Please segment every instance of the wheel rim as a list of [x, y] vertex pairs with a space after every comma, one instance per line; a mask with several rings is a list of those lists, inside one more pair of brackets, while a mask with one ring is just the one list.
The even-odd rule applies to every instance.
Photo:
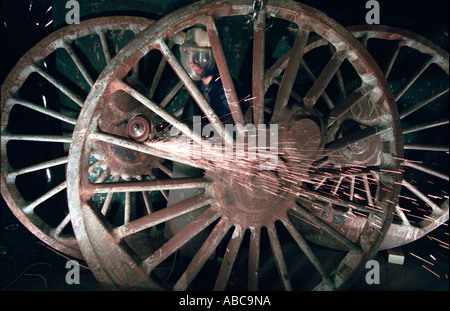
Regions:
[[[11, 210], [24, 226], [45, 243], [63, 253], [81, 259], [82, 255], [77, 242], [70, 228], [70, 219], [65, 192], [67, 186], [64, 169], [68, 161], [68, 149], [72, 140], [71, 134], [86, 95], [94, 83], [96, 76], [115, 53], [110, 45], [115, 45], [116, 51], [132, 37], [152, 22], [143, 18], [122, 16], [97, 18], [63, 28], [46, 37], [22, 57], [9, 74], [2, 86], [2, 121], [1, 125], [2, 141], [1, 159], [2, 163], [1, 192]], [[28, 162], [22, 163], [14, 159], [18, 152], [35, 154]], [[78, 71], [77, 76], [70, 81], [70, 70]], [[32, 92], [38, 93], [41, 98], [31, 98], [28, 94]], [[40, 179], [46, 186], [40, 188]], [[44, 126], [50, 129], [43, 131]], [[31, 196], [26, 192], [34, 192]], [[34, 125], [27, 126], [28, 122]], [[90, 50], [93, 45], [94, 51]]]
[[[391, 55], [383, 65], [385, 75], [390, 83], [396, 101], [399, 108], [405, 143], [405, 172], [399, 204], [396, 208], [396, 217], [380, 248], [385, 249], [397, 247], [416, 240], [426, 235], [447, 221], [449, 213], [448, 208], [448, 136], [441, 135], [448, 132], [448, 119], [443, 118], [448, 114], [447, 100], [448, 94], [449, 57], [447, 52], [429, 40], [412, 32], [400, 28], [381, 26], [356, 26], [348, 28], [370, 51], [377, 46], [369, 46], [370, 42], [379, 39], [394, 43]], [[416, 71], [407, 76], [401, 74], [399, 68], [406, 63]], [[421, 97], [416, 95], [420, 90], [422, 84], [427, 82], [427, 89], [432, 90]], [[429, 119], [418, 124], [410, 118], [416, 118], [422, 114], [430, 115]], [[420, 182], [421, 179], [433, 185], [432, 189]], [[417, 59], [417, 55], [424, 57]], [[439, 83], [435, 82], [440, 79]]]
[[[69, 165], [68, 178], [69, 207], [75, 222], [74, 229], [86, 259], [99, 281], [108, 287], [119, 289], [139, 287], [161, 289], [156, 269], [192, 238], [212, 225], [210, 233], [188, 266], [171, 287], [178, 290], [187, 289], [220, 243], [225, 243], [229, 251], [223, 256], [214, 288], [221, 289], [225, 288], [247, 231], [248, 241], [248, 289], [257, 289], [263, 240], [261, 231], [267, 232], [268, 243], [284, 289], [291, 289], [292, 285], [280, 241], [279, 223], [319, 273], [319, 281], [311, 288], [322, 289], [343, 288], [365, 261], [376, 253], [383, 235], [389, 226], [399, 189], [399, 163], [392, 157], [401, 157], [402, 153], [398, 116], [387, 84], [378, 68], [362, 46], [344, 29], [314, 9], [291, 2], [271, 2], [258, 14], [270, 16], [274, 21], [297, 23], [299, 29], [293, 44], [296, 48], [284, 74], [271, 118], [266, 118], [264, 110], [264, 46], [265, 35], [264, 18], [255, 18], [254, 27], [263, 31], [254, 31], [252, 73], [252, 112], [248, 114], [241, 111], [217, 31], [216, 24], [220, 17], [252, 15], [252, 3], [248, 1], [228, 1], [207, 4], [201, 2], [171, 14], [145, 30], [120, 52], [105, 69], [90, 94], [81, 121], [76, 126], [75, 133], [80, 139], [71, 146]], [[221, 131], [223, 126], [188, 77], [164, 40], [197, 23], [206, 24], [224, 88], [231, 91], [227, 98], [235, 124], [253, 118], [255, 124], [284, 122], [284, 117], [290, 113], [296, 129], [302, 126], [320, 128], [324, 112], [335, 118], [342, 116], [325, 104], [319, 109], [318, 99], [343, 62], [348, 62], [360, 80], [360, 88], [354, 91], [356, 96], [371, 98], [382, 121], [365, 120], [355, 135], [346, 136], [341, 140], [333, 129], [334, 138], [330, 140], [328, 131], [311, 133], [319, 137], [311, 140], [317, 150], [303, 155], [307, 169], [321, 157], [378, 136], [380, 141], [379, 154], [382, 160], [376, 168], [382, 187], [376, 187], [372, 206], [359, 205], [341, 198], [334, 199], [310, 189], [288, 183], [288, 192], [280, 190], [286, 185], [279, 176], [274, 179], [273, 173], [246, 169], [250, 176], [245, 185], [259, 187], [266, 179], [280, 184], [274, 191], [288, 198], [279, 203], [279, 198], [262, 191], [257, 205], [250, 207], [256, 191], [248, 198], [242, 185], [237, 192], [233, 186], [246, 178], [239, 175], [241, 167], [223, 169], [220, 164], [209, 161], [194, 161], [154, 142], [139, 144], [98, 128], [102, 117], [100, 113], [117, 91], [128, 93], [161, 118], [192, 139], [201, 142], [185, 123], [163, 110], [146, 96], [123, 81], [134, 64], [154, 49], [160, 52], [189, 91], [215, 129]], [[88, 181], [89, 164], [87, 160], [90, 156], [93, 144], [98, 141], [203, 169], [207, 172], [204, 177], [93, 184]], [[205, 189], [200, 194], [132, 221], [115, 226], [101, 214], [91, 199], [96, 193], [174, 190], [181, 189]], [[304, 109], [291, 109], [288, 104], [289, 98], [310, 31], [321, 35], [337, 50], [304, 97]], [[354, 241], [338, 232], [335, 227], [326, 224], [296, 202], [300, 191], [308, 202], [331, 202], [367, 214], [366, 224]], [[203, 207], [207, 207], [202, 213], [163, 245], [146, 257], [140, 259], [125, 238]], [[301, 235], [318, 224], [335, 243], [347, 245], [350, 249], [331, 270], [325, 268]], [[292, 163], [282, 164], [276, 174], [289, 173], [296, 155], [286, 147], [283, 151]], [[274, 214], [266, 207], [257, 207], [264, 202], [277, 206]], [[302, 223], [294, 225], [292, 218], [303, 219]], [[340, 106], [341, 110], [348, 110], [349, 106]], [[110, 252], [114, 252], [114, 257], [106, 257]], [[293, 133], [283, 133], [286, 138]], [[315, 110], [326, 109], [320, 113]], [[313, 118], [304, 117], [312, 114]]]

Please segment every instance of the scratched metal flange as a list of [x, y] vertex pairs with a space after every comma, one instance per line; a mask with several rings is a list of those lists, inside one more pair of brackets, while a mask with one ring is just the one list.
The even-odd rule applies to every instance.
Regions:
[[83, 21], [79, 24], [64, 27], [51, 34], [38, 43], [23, 56], [8, 75], [1, 88], [1, 192], [8, 206], [21, 223], [42, 241], [59, 251], [77, 258], [83, 258], [70, 225], [70, 217], [67, 204], [65, 167], [68, 161], [68, 150], [73, 138], [72, 132], [85, 99], [100, 72], [121, 47], [153, 21], [144, 18], [124, 16], [110, 16]]
[[[75, 233], [86, 260], [98, 280], [108, 289], [171, 289], [178, 290], [201, 289], [306, 289], [327, 290], [347, 288], [365, 262], [375, 255], [391, 223], [401, 186], [403, 145], [398, 113], [389, 85], [374, 60], [352, 34], [318, 10], [292, 1], [234, 1], [201, 1], [170, 14], [145, 29], [112, 59], [95, 84], [74, 130], [75, 141], [71, 145], [67, 172], [69, 207]], [[200, 23], [207, 31], [236, 131], [236, 138], [226, 133], [224, 125], [184, 69], [177, 56], [178, 48], [169, 44], [171, 38]], [[125, 155], [146, 155], [164, 159], [174, 165], [173, 175], [153, 179], [92, 182], [89, 178], [90, 160], [100, 144], [105, 144], [114, 150], [120, 149]], [[103, 126], [104, 114], [114, 103], [114, 97], [125, 92], [153, 113], [149, 114], [160, 125], [151, 139], [140, 142]], [[168, 191], [168, 204], [130, 217], [125, 205], [116, 218], [101, 213], [102, 203], [95, 200], [97, 195], [122, 194], [129, 197], [145, 192], [152, 194]], [[177, 91], [182, 84], [202, 112], [202, 119], [222, 142], [211, 145], [211, 140], [195, 130], [197, 124], [164, 107], [164, 98]], [[325, 176], [363, 176], [371, 172], [376, 175], [376, 183], [368, 179], [364, 184], [371, 203], [353, 200], [338, 192], [330, 194], [321, 190]], [[153, 91], [160, 98], [152, 97], [149, 83], [140, 89], [128, 81], [131, 68], [153, 57], [157, 60], [165, 59], [169, 65]], [[237, 139], [242, 132], [252, 132], [252, 127], [270, 129], [260, 132], [268, 147], [276, 135], [278, 145], [271, 157], [266, 157], [266, 148], [260, 146], [256, 159], [248, 157], [254, 150], [248, 141], [255, 137], [249, 136], [242, 147]], [[351, 221], [357, 212], [365, 222], [360, 231], [350, 231], [342, 215], [326, 215], [341, 222], [330, 224], [319, 216], [317, 210], [326, 210], [331, 203]], [[313, 232], [332, 245], [344, 245], [349, 250], [339, 251], [326, 249], [304, 238]], [[328, 43], [323, 48], [309, 49], [307, 43], [317, 35]], [[222, 149], [243, 150], [243, 158], [223, 156]], [[168, 234], [165, 227], [180, 218], [184, 226]], [[276, 83], [268, 82], [266, 76], [269, 69], [282, 78]], [[354, 115], [347, 123], [340, 120], [350, 109]], [[282, 56], [290, 50], [285, 67], [281, 66]], [[240, 96], [235, 78], [239, 78], [239, 87], [244, 89], [244, 98]], [[236, 43], [227, 34], [226, 29], [234, 30]], [[191, 257], [180, 250], [190, 244]], [[341, 100], [343, 89], [350, 99]], [[363, 168], [359, 161], [369, 156]], [[151, 234], [165, 230], [165, 236]], [[177, 201], [171, 201], [171, 195], [177, 195]], [[175, 167], [184, 168], [176, 175]], [[245, 51], [243, 56], [235, 51]]]

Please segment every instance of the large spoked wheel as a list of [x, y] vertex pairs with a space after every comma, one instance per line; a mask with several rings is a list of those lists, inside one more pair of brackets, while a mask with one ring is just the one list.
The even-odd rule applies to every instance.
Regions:
[[100, 72], [121, 47], [152, 22], [143, 18], [121, 16], [119, 17], [105, 17], [84, 21], [79, 24], [65, 27], [46, 37], [23, 56], [10, 73], [2, 86], [1, 119], [1, 192], [10, 209], [26, 228], [47, 244], [64, 253], [78, 258], [82, 256], [70, 225], [66, 191], [67, 185], [65, 170], [68, 160], [68, 152], [72, 137], [72, 132], [85, 99]]
[[[382, 68], [395, 95], [395, 99], [400, 110], [400, 117], [405, 144], [404, 149], [405, 157], [397, 159], [403, 167], [401, 171], [405, 172], [400, 197], [400, 203], [396, 206], [394, 221], [384, 239], [380, 249], [394, 248], [416, 240], [424, 236], [448, 220], [448, 164], [444, 157], [439, 157], [439, 153], [448, 153], [448, 136], [445, 128], [448, 127], [448, 118], [442, 117], [448, 114], [447, 100], [448, 96], [448, 53], [432, 42], [412, 32], [400, 28], [376, 26], [355, 26], [347, 28], [361, 41]], [[333, 175], [319, 174], [315, 181], [317, 190], [335, 195], [339, 192], [348, 193], [349, 200], [357, 202], [365, 201], [370, 204], [372, 188], [369, 183], [377, 184], [379, 178], [373, 170], [361, 170], [359, 174], [345, 176], [340, 173]], [[370, 166], [378, 152], [374, 142], [359, 143], [357, 148], [353, 145], [343, 149], [342, 159], [333, 159], [329, 161], [332, 165], [357, 164], [363, 167]], [[348, 226], [348, 232], [360, 232], [365, 223], [364, 216], [356, 214], [353, 221], [346, 221], [345, 211], [339, 211], [330, 205], [312, 208], [327, 223], [341, 223], [339, 227]], [[358, 108], [360, 98], [341, 90], [341, 101], [356, 105], [342, 119], [358, 118], [362, 111]], [[344, 246], [332, 243], [314, 232], [305, 236], [309, 239], [323, 245], [334, 248], [339, 248]], [[279, 67], [275, 66], [266, 73], [266, 87], [278, 82]], [[315, 37], [306, 48], [307, 52], [329, 45], [327, 41], [320, 37]], [[289, 57], [288, 52], [277, 61], [282, 68], [286, 67]], [[310, 70], [307, 62], [303, 60], [304, 70]], [[322, 98], [329, 100], [326, 91]], [[305, 138], [299, 137], [299, 142]]]
[[412, 32], [394, 27], [378, 26], [354, 26], [347, 29], [360, 39], [371, 54], [384, 70], [385, 75], [389, 82], [399, 109], [403, 135], [405, 159], [402, 164], [405, 171], [399, 203], [396, 207], [395, 218], [380, 248], [387, 249], [400, 246], [423, 237], [446, 222], [449, 218], [448, 199], [449, 172], [448, 159], [449, 146], [448, 125], [449, 56], [447, 52], [429, 40]]
[[[99, 281], [110, 289], [242, 289], [342, 289], [349, 285], [365, 262], [375, 254], [392, 220], [403, 176], [400, 167], [403, 147], [398, 115], [389, 86], [374, 61], [363, 47], [350, 33], [315, 9], [294, 2], [278, 1], [261, 2], [239, 1], [201, 2], [173, 13], [153, 24], [122, 49], [101, 74], [88, 98], [74, 132], [76, 139], [71, 146], [68, 169], [68, 195], [74, 230], [86, 260]], [[177, 57], [178, 48], [168, 46], [169, 39], [182, 34], [196, 24], [202, 24], [207, 30], [234, 124], [235, 138], [226, 131], [217, 114], [184, 69]], [[99, 144], [134, 158], [161, 158], [174, 167], [184, 167], [183, 173], [153, 178], [144, 173], [145, 177], [93, 182], [89, 179], [92, 155], [97, 152]], [[106, 119], [112, 106], [118, 106], [117, 97], [130, 96], [140, 104], [140, 113], [151, 118], [156, 125], [156, 133], [142, 142], [115, 130]], [[244, 156], [252, 152], [251, 134], [243, 141], [238, 141], [239, 133], [252, 132], [252, 126], [279, 129], [267, 133], [279, 136], [277, 151], [266, 158], [267, 146], [258, 145], [258, 159], [221, 156], [224, 148], [244, 149]], [[165, 99], [184, 85], [209, 125], [207, 134], [195, 130], [199, 124], [177, 116], [178, 107], [166, 107]], [[136, 65], [153, 58], [157, 61], [164, 58], [170, 66], [150, 96], [151, 85], [147, 84], [140, 90], [127, 81]], [[369, 174], [374, 177], [364, 179], [363, 194], [323, 190], [323, 180], [333, 175], [348, 178]], [[116, 208], [115, 216], [103, 213], [105, 203], [96, 201], [97, 196], [108, 196], [112, 194], [141, 197], [142, 212], [131, 215], [126, 202]], [[169, 190], [168, 204], [146, 209], [145, 196]], [[331, 245], [338, 245], [346, 251], [329, 250], [307, 241], [304, 236], [315, 236]], [[310, 49], [308, 43], [316, 34], [327, 42], [325, 48]], [[355, 218], [365, 222], [358, 233], [348, 226]], [[317, 210], [330, 210], [328, 216], [337, 221], [330, 223], [319, 217]], [[150, 230], [165, 231], [164, 239], [151, 238]], [[230, 42], [227, 31], [240, 34], [238, 42]], [[234, 78], [239, 77], [244, 96], [240, 98]], [[363, 167], [358, 160], [366, 157], [369, 151], [371, 160]], [[267, 78], [268, 74], [283, 77], [275, 84]], [[184, 224], [174, 231], [172, 224], [179, 220]], [[281, 56], [290, 51], [285, 66]], [[104, 160], [115, 162], [112, 154]], [[279, 282], [274, 282], [274, 273], [279, 275]], [[171, 201], [171, 194], [177, 194], [177, 200]], [[146, 168], [137, 162], [132, 167]], [[211, 130], [216, 145], [211, 144]]]

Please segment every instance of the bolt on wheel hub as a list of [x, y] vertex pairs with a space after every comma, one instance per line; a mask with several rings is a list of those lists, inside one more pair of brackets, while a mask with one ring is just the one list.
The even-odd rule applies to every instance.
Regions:
[[128, 122], [126, 130], [127, 135], [131, 137], [133, 139], [139, 142], [142, 142], [148, 139], [150, 136], [151, 121], [144, 115], [136, 115], [138, 116], [133, 116]]

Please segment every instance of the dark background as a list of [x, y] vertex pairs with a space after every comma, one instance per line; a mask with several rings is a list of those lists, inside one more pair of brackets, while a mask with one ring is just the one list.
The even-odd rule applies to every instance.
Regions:
[[[11, 286], [8, 290], [96, 290], [100, 289], [89, 270], [82, 269], [81, 284], [69, 286], [65, 282], [65, 264], [67, 259], [52, 252], [22, 226], [9, 210], [4, 201], [0, 198], [0, 288], [11, 281], [9, 273], [14, 266], [21, 271], [38, 262], [33, 273], [41, 276], [27, 277]], [[1, 0], [0, 9], [0, 79], [1, 83], [20, 57], [47, 35], [65, 24], [65, 0]], [[402, 247], [406, 257], [404, 266], [387, 264], [386, 252], [380, 252], [377, 257], [382, 265], [381, 284], [369, 286], [362, 280], [354, 285], [353, 290], [448, 290], [448, 247], [444, 248], [429, 238], [424, 238]], [[381, 24], [399, 27], [410, 30], [429, 39], [448, 51], [449, 0], [403, 0], [387, 1], [379, 0], [380, 6]], [[108, 15], [134, 15], [157, 19], [174, 10], [195, 1], [189, 0], [130, 0], [126, 1], [112, 0], [79, 0], [82, 20], [87, 18]], [[338, 1], [310, 0], [301, 2], [321, 10], [344, 26], [365, 24], [365, 16], [367, 12], [365, 0], [344, 0]], [[429, 254], [437, 252], [434, 269], [441, 277], [436, 277], [422, 267], [423, 262], [409, 255], [411, 251], [430, 260]], [[448, 244], [448, 225], [440, 226], [436, 231]]]
[[[1, 0], [0, 11], [1, 67], [0, 78], [2, 82], [8, 72], [21, 56], [46, 35], [58, 28], [64, 26], [66, 9], [64, 0]], [[400, 27], [410, 30], [433, 41], [448, 51], [448, 40], [449, 0], [394, 0], [379, 0], [380, 8], [381, 24]], [[174, 10], [197, 1], [191, 0], [97, 0], [79, 0], [81, 17], [83, 19], [106, 15], [134, 15], [156, 19]], [[322, 11], [344, 26], [365, 24], [365, 17], [367, 12], [365, 0], [342, 0], [338, 1], [322, 0], [306, 0], [302, 2]], [[53, 20], [51, 24], [46, 27], [47, 23]], [[53, 10], [47, 11], [51, 5]]]

